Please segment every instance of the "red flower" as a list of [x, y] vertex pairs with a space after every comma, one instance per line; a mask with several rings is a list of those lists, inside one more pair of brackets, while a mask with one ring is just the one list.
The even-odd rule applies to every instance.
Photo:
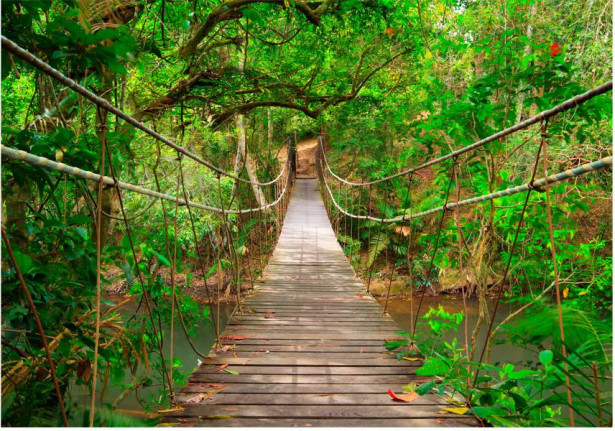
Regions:
[[558, 43], [554, 42], [551, 46], [550, 48], [551, 50], [551, 57], [555, 57], [557, 55], [561, 53], [561, 47]]

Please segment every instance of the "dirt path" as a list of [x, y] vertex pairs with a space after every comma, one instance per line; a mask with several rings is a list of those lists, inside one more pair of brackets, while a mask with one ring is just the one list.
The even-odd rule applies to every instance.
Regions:
[[[316, 138], [300, 141], [297, 145], [297, 178], [316, 178], [315, 161], [316, 151], [318, 143], [318, 139]], [[281, 149], [278, 154], [278, 158], [282, 164], [286, 161], [286, 154], [285, 149]]]

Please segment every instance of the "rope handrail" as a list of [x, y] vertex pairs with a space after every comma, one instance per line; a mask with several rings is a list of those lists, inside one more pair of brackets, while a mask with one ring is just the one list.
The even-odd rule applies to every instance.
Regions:
[[97, 95], [51, 66], [47, 63], [6, 37], [0, 35], [2, 48], [17, 56], [49, 76], [62, 83], [91, 101], [95, 104], [121, 118], [134, 127], [144, 132], [159, 141], [200, 164], [220, 174], [238, 181], [249, 184], [259, 186], [267, 186], [276, 183], [282, 176], [282, 171], [274, 180], [267, 182], [258, 182], [247, 180], [226, 172], [213, 164], [205, 160], [181, 146], [164, 137], [135, 118], [116, 107], [105, 99]]
[[[268, 209], [276, 205], [283, 197], [287, 190], [289, 182], [286, 182], [278, 198], [274, 201], [268, 204], [255, 208], [236, 210], [224, 210], [219, 208], [193, 202], [167, 194], [162, 193], [126, 182], [122, 181], [115, 181], [112, 177], [104, 176], [102, 178], [103, 183], [108, 186], [117, 186], [120, 188], [144, 195], [174, 202], [178, 202], [182, 206], [187, 205], [194, 208], [210, 211], [220, 214], [224, 213], [231, 214], [247, 214]], [[33, 165], [40, 166], [44, 168], [74, 175], [80, 178], [97, 182], [101, 181], [101, 176], [99, 174], [62, 163], [56, 162], [46, 158], [0, 144], [0, 152], [2, 156], [15, 160], [20, 160]], [[291, 162], [289, 157], [283, 168], [283, 171], [290, 172], [286, 166]]]
[[546, 185], [560, 182], [594, 171], [612, 166], [613, 163], [612, 156], [608, 156], [593, 162], [588, 163], [565, 171], [535, 180], [533, 183], [527, 183], [500, 191], [491, 193], [436, 207], [422, 212], [391, 218], [378, 218], [366, 215], [364, 216], [350, 213], [343, 209], [334, 198], [333, 194], [326, 181], [323, 181], [329, 196], [336, 207], [340, 212], [349, 217], [356, 219], [374, 221], [384, 223], [391, 223], [407, 221], [422, 217], [442, 211], [453, 209], [470, 204], [486, 201], [523, 192], [533, 188], [538, 189]]
[[380, 179], [366, 182], [353, 182], [342, 178], [333, 172], [326, 156], [321, 138], [319, 138], [322, 154], [324, 160], [328, 171], [335, 179], [345, 184], [352, 186], [366, 186], [376, 184], [409, 174], [437, 164], [483, 146], [489, 143], [523, 129], [578, 106], [599, 95], [604, 94], [612, 90], [613, 84], [612, 80], [585, 92], [573, 97], [547, 110], [543, 111], [538, 114], [490, 136], [440, 157], [431, 160], [422, 164], [388, 176]]

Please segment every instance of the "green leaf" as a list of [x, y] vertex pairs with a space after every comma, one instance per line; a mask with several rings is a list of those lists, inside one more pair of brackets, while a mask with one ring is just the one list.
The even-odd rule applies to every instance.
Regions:
[[31, 257], [23, 253], [18, 251], [14, 251], [14, 255], [16, 263], [19, 269], [22, 274], [27, 274], [30, 269], [32, 268], [33, 264]]
[[554, 356], [552, 351], [550, 350], [544, 350], [539, 353], [539, 360], [542, 365], [546, 367], [552, 363], [553, 357]]
[[163, 255], [154, 250], [153, 252], [157, 257], [160, 262], [164, 265], [168, 267], [170, 267], [170, 263], [168, 259]]
[[450, 369], [449, 364], [442, 359], [438, 358], [428, 358], [422, 367], [416, 370], [416, 375], [423, 376], [429, 376], [442, 375], [447, 373]]
[[532, 376], [536, 375], [537, 373], [536, 371], [532, 370], [518, 370], [520, 371], [516, 371], [508, 372], [508, 377], [511, 379], [516, 379], [514, 380], [523, 379]]
[[502, 408], [490, 407], [474, 407], [471, 411], [478, 417], [482, 419], [487, 418], [491, 416], [508, 416], [508, 412]]
[[436, 384], [436, 380], [430, 380], [430, 381], [421, 385], [417, 387], [415, 391], [420, 395], [424, 395], [428, 393], [434, 388]]

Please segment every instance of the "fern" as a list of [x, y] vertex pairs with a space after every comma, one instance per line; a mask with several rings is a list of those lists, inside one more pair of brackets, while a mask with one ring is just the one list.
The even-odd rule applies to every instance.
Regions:
[[377, 233], [372, 237], [369, 245], [368, 258], [366, 263], [368, 267], [372, 265], [375, 260], [380, 254], [384, 250], [387, 248], [390, 242], [390, 237], [386, 233], [386, 231]]

